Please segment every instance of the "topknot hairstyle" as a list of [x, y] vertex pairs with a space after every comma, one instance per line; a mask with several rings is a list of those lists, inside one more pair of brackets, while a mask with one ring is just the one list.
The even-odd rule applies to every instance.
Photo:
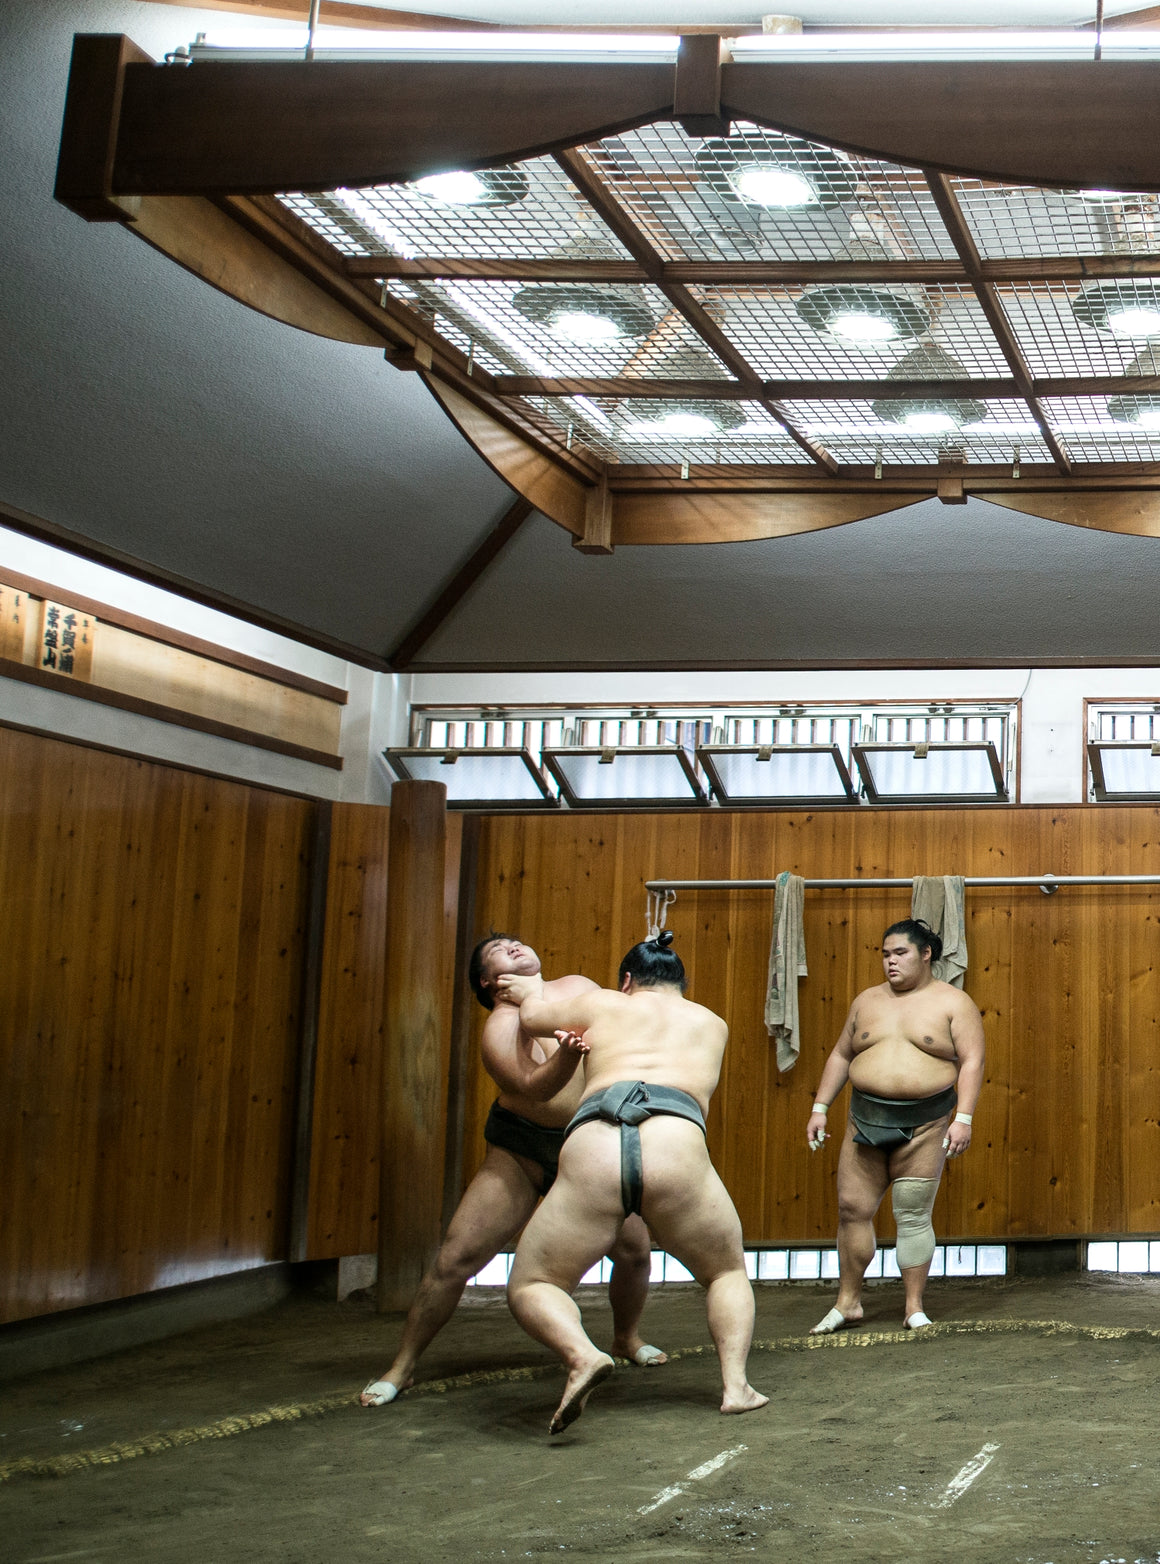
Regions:
[[930, 949], [932, 964], [941, 958], [943, 947], [942, 938], [924, 921], [915, 919], [904, 919], [893, 924], [884, 932], [883, 940], [894, 934], [902, 935], [920, 950]]
[[678, 955], [670, 949], [674, 938], [672, 931], [664, 930], [653, 938], [632, 947], [621, 962], [617, 981], [621, 987], [626, 976], [630, 976], [637, 987], [677, 986], [683, 994], [687, 986], [687, 979], [683, 963]]

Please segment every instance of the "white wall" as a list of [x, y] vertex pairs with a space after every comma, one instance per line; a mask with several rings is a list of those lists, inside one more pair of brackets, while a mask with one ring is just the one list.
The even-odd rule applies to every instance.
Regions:
[[138, 756], [207, 770], [226, 776], [326, 798], [383, 803], [390, 797], [377, 756], [388, 744], [405, 742], [410, 676], [381, 674], [72, 554], [0, 526], [0, 580], [6, 569], [53, 585], [65, 598], [70, 591], [269, 663], [348, 691], [348, 704], [343, 708], [340, 741], [342, 771], [106, 706], [67, 693], [0, 679], [0, 719], [46, 733], [98, 744]]
[[801, 701], [821, 705], [835, 701], [912, 701], [916, 703], [1022, 699], [1021, 801], [1027, 803], [1079, 802], [1085, 798], [1084, 700], [1121, 697], [1150, 702], [1160, 698], [1160, 669], [1011, 669], [997, 670], [885, 670], [785, 672], [502, 674], [416, 674], [411, 697], [416, 704], [544, 704], [578, 702], [628, 706], [672, 702], [705, 704]]

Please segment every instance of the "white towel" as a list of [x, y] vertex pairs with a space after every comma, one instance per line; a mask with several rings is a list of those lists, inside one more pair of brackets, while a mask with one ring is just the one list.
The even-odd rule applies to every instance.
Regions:
[[916, 876], [913, 881], [912, 896], [912, 917], [924, 922], [942, 939], [943, 953], [939, 961], [932, 963], [932, 972], [935, 977], [961, 989], [968, 964], [968, 956], [965, 931], [964, 880], [961, 876]]
[[798, 979], [808, 975], [803, 930], [804, 878], [783, 871], [777, 877], [765, 1010], [765, 1023], [769, 1034], [777, 1042], [777, 1063], [779, 1071], [789, 1070], [796, 1064], [800, 1048], [799, 1024]]

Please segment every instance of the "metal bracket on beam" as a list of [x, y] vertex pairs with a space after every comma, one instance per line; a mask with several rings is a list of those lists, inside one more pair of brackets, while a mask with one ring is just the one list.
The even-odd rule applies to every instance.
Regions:
[[687, 135], [696, 137], [728, 136], [730, 125], [728, 118], [722, 116], [720, 106], [721, 84], [721, 37], [716, 34], [682, 34], [676, 62], [673, 115]]
[[603, 474], [596, 485], [587, 490], [584, 529], [581, 535], [573, 538], [573, 547], [581, 553], [595, 555], [609, 555], [613, 553], [612, 535], [612, 497], [609, 490], [607, 475]]

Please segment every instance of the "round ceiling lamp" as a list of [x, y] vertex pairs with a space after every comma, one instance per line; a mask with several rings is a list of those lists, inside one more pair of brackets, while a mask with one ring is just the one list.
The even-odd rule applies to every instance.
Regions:
[[[986, 417], [986, 405], [981, 401], [970, 397], [920, 396], [904, 398], [878, 398], [871, 404], [874, 415], [880, 420], [899, 426], [908, 433], [918, 435], [935, 435], [949, 433], [968, 425], [980, 422]], [[895, 364], [888, 375], [888, 380], [955, 380], [968, 378], [963, 364], [935, 342], [926, 342], [913, 349]]]
[[472, 172], [466, 171], [452, 171], [425, 176], [413, 182], [411, 188], [425, 198], [440, 205], [478, 207], [514, 206], [528, 195], [529, 187], [526, 175], [516, 167]]
[[1160, 335], [1160, 282], [1150, 279], [1126, 279], [1095, 284], [1084, 289], [1071, 301], [1072, 313], [1080, 324], [1124, 338], [1148, 338]]
[[1160, 395], [1140, 394], [1115, 397], [1108, 400], [1107, 411], [1113, 421], [1149, 431], [1160, 431]]
[[985, 404], [975, 399], [892, 399], [882, 398], [872, 402], [872, 411], [879, 420], [897, 425], [908, 433], [919, 435], [931, 435], [949, 433], [983, 420], [986, 415]]
[[706, 139], [696, 154], [694, 162], [698, 175], [721, 198], [730, 204], [777, 210], [834, 207], [854, 197], [858, 182], [858, 174], [844, 154], [792, 137], [749, 132], [728, 137]]
[[835, 284], [807, 288], [796, 301], [795, 308], [799, 317], [814, 330], [838, 337], [851, 347], [870, 349], [887, 342], [903, 343], [916, 340], [929, 330], [932, 318], [928, 301], [921, 290], [911, 287], [888, 287], [853, 284]]
[[656, 325], [654, 315], [643, 303], [593, 288], [581, 286], [541, 284], [521, 288], [513, 295], [512, 305], [515, 310], [559, 339], [574, 345], [599, 345], [623, 339], [645, 337]]
[[630, 404], [624, 409], [626, 421], [652, 434], [674, 438], [702, 438], [715, 436], [741, 427], [747, 420], [744, 410], [733, 402], [704, 399], [692, 401], [667, 401], [659, 399], [643, 399]]

